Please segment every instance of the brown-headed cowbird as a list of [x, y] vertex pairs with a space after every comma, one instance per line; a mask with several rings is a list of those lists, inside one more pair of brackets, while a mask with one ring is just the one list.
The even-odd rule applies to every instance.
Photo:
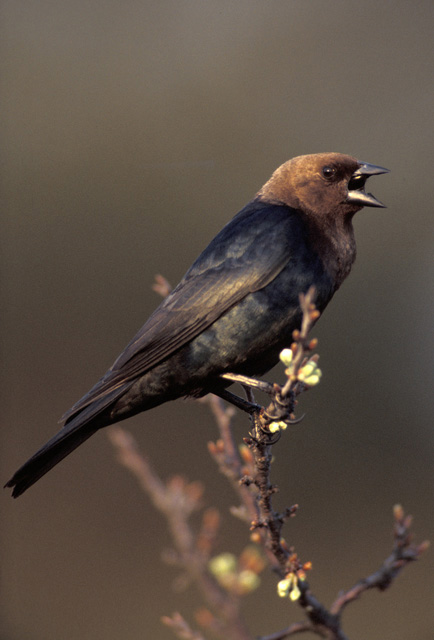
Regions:
[[17, 497], [60, 461], [99, 429], [170, 400], [185, 396], [199, 397], [210, 392], [219, 394], [231, 383], [220, 376], [227, 372], [259, 377], [278, 362], [280, 351], [291, 344], [293, 330], [299, 328], [301, 317], [299, 294], [305, 293], [313, 284], [316, 290], [316, 307], [322, 311], [349, 273], [356, 255], [352, 218], [363, 206], [384, 207], [376, 198], [364, 190], [367, 177], [389, 171], [339, 153], [321, 153], [293, 158], [279, 167], [258, 193], [218, 234], [193, 264], [178, 285], [155, 311], [107, 372], [86, 395], [63, 416], [64, 427], [17, 471], [6, 486], [13, 487], [13, 496]]

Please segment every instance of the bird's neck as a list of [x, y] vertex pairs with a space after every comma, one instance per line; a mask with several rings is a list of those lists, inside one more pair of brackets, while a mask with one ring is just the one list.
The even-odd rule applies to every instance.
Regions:
[[320, 220], [320, 225], [317, 217], [312, 217], [308, 216], [307, 220], [309, 231], [309, 241], [312, 247], [319, 256], [325, 268], [335, 283], [335, 290], [339, 288], [343, 281], [349, 274], [356, 257], [356, 246], [353, 226], [350, 219], [346, 219], [339, 217], [329, 216]]

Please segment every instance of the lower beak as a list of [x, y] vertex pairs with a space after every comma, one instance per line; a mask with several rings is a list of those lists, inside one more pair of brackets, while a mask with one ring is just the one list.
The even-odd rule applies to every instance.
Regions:
[[368, 163], [360, 163], [359, 167], [353, 174], [348, 184], [347, 202], [354, 204], [360, 205], [361, 207], [366, 206], [382, 208], [386, 207], [370, 193], [366, 193], [364, 189], [366, 181], [370, 176], [388, 173], [388, 169]]

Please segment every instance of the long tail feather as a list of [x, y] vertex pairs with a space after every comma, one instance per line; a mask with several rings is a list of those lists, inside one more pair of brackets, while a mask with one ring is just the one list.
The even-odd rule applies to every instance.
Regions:
[[98, 430], [99, 426], [84, 425], [76, 429], [71, 430], [66, 426], [52, 438], [40, 449], [21, 467], [16, 472], [10, 480], [6, 483], [5, 487], [13, 488], [12, 495], [15, 498], [19, 496], [56, 465]]

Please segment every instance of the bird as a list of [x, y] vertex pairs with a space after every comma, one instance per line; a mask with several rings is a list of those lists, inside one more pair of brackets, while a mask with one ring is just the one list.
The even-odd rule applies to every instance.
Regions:
[[358, 160], [351, 156], [334, 152], [297, 156], [279, 166], [253, 199], [228, 222], [193, 263], [179, 283], [156, 309], [106, 373], [62, 418], [63, 427], [15, 473], [5, 486], [12, 489], [12, 497], [18, 497], [58, 463], [101, 428], [181, 397], [200, 397], [210, 393], [223, 396], [231, 381], [221, 376], [228, 373], [261, 377], [278, 362], [281, 350], [291, 344], [293, 331], [300, 327], [302, 315], [299, 296], [315, 286], [315, 305], [321, 313], [348, 275], [356, 257], [356, 247], [352, 222], [354, 214], [366, 206], [382, 208], [386, 206], [365, 190], [366, 180], [371, 176], [387, 173], [388, 169]]

